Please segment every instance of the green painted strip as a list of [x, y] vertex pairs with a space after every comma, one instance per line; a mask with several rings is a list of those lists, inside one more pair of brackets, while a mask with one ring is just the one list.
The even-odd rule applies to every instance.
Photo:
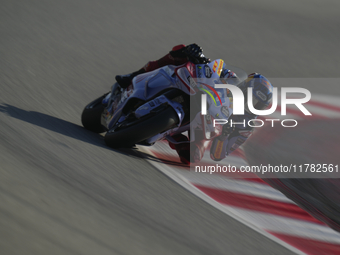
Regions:
[[213, 100], [216, 106], [217, 106], [217, 104], [215, 99], [211, 93], [207, 90], [202, 88], [198, 88], [203, 91], [204, 91], [208, 94], [210, 95], [210, 96]]

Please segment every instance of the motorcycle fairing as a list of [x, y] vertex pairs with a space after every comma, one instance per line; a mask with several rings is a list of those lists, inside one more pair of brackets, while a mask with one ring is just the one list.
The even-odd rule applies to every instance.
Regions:
[[113, 112], [112, 115], [106, 122], [106, 126], [109, 131], [116, 123], [124, 120], [126, 116], [122, 111], [129, 101], [133, 99], [138, 99], [146, 102], [153, 98], [156, 95], [167, 89], [172, 88], [177, 88], [182, 90], [186, 90], [185, 86], [180, 82], [178, 81], [177, 77], [173, 75], [174, 71], [177, 67], [175, 66], [169, 65], [144, 74], [139, 75], [134, 78], [132, 82], [132, 93], [126, 94], [126, 90], [124, 90], [118, 104], [117, 103], [117, 108], [112, 111], [110, 104], [109, 109]]
[[[130, 100], [137, 99], [146, 102], [137, 109], [136, 112], [139, 117], [143, 116], [149, 112], [153, 108], [148, 105], [150, 100], [163, 91], [170, 88], [176, 88], [181, 90], [187, 94], [191, 95], [195, 94], [198, 89], [203, 87], [205, 82], [212, 84], [214, 80], [218, 79], [224, 64], [223, 60], [217, 59], [208, 64], [193, 65], [193, 63], [189, 62], [181, 66], [175, 66], [171, 65], [163, 67], [147, 73], [136, 76], [132, 82], [131, 90], [123, 90], [120, 98], [117, 98], [118, 102], [113, 112], [111, 117], [106, 122], [106, 126], [109, 131], [115, 124], [124, 121], [126, 116], [123, 112], [124, 107], [128, 104]], [[182, 122], [184, 114], [182, 107], [179, 103], [169, 100], [164, 96], [157, 97], [159, 103], [168, 103], [177, 113], [181, 122]], [[165, 137], [174, 132], [178, 132], [178, 127], [175, 128], [148, 139], [147, 142], [151, 144], [160, 139]], [[210, 125], [205, 121], [204, 124], [206, 136], [209, 139], [213, 131]], [[215, 119], [217, 113], [221, 114], [221, 105], [218, 105], [216, 110]], [[189, 130], [189, 124], [187, 128]]]
[[178, 126], [180, 126], [184, 118], [185, 113], [184, 112], [180, 103], [170, 100], [169, 100], [166, 96], [162, 95], [152, 100], [147, 102], [138, 108], [135, 112], [135, 117], [140, 118], [151, 113], [152, 111], [162, 105], [166, 104], [171, 106], [176, 112], [179, 118], [179, 122]]

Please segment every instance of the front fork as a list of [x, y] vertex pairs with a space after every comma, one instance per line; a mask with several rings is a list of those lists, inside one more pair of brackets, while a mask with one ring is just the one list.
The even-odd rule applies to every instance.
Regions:
[[121, 89], [119, 85], [117, 84], [119, 83], [116, 83], [112, 85], [111, 92], [103, 99], [102, 104], [108, 106], [114, 101], [117, 96], [117, 95], [121, 93]]
[[113, 112], [114, 112], [113, 105], [117, 99], [119, 101], [118, 97], [121, 97], [121, 88], [118, 83], [116, 83], [112, 85], [111, 92], [107, 94], [105, 98], [102, 100], [102, 104], [106, 106], [102, 114], [101, 123], [104, 126], [108, 128], [108, 125], [112, 118]]

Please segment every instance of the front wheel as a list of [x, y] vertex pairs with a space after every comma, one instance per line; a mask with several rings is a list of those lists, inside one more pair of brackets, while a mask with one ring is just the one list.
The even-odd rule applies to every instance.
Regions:
[[112, 131], [108, 131], [105, 136], [105, 143], [110, 147], [115, 148], [126, 147], [130, 147], [137, 143], [141, 142], [158, 134], [170, 129], [180, 122], [177, 114], [172, 107], [168, 107], [161, 111], [150, 117], [145, 116], [139, 120], [134, 120], [129, 123], [125, 123], [125, 125], [117, 130]]
[[101, 133], [106, 131], [106, 128], [102, 125], [101, 124], [101, 115], [106, 107], [102, 104], [102, 101], [105, 97], [107, 94], [104, 95], [96, 99], [87, 105], [84, 109], [81, 116], [82, 125], [87, 129], [93, 132], [97, 133]]

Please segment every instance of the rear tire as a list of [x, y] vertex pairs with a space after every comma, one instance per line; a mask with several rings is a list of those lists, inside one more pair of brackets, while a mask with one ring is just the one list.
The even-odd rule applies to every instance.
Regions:
[[167, 108], [156, 114], [155, 115], [145, 119], [141, 119], [138, 123], [125, 127], [113, 132], [108, 131], [105, 136], [105, 143], [110, 147], [115, 148], [126, 147], [130, 147], [137, 143], [141, 142], [147, 139], [165, 131], [169, 129], [179, 123], [179, 119], [177, 114], [172, 107], [167, 107]]
[[81, 116], [81, 121], [84, 128], [96, 133], [101, 133], [106, 131], [105, 127], [101, 125], [101, 116], [105, 108], [105, 107], [102, 103], [102, 101], [105, 97], [107, 94], [104, 95], [96, 99], [87, 105], [84, 109]]

